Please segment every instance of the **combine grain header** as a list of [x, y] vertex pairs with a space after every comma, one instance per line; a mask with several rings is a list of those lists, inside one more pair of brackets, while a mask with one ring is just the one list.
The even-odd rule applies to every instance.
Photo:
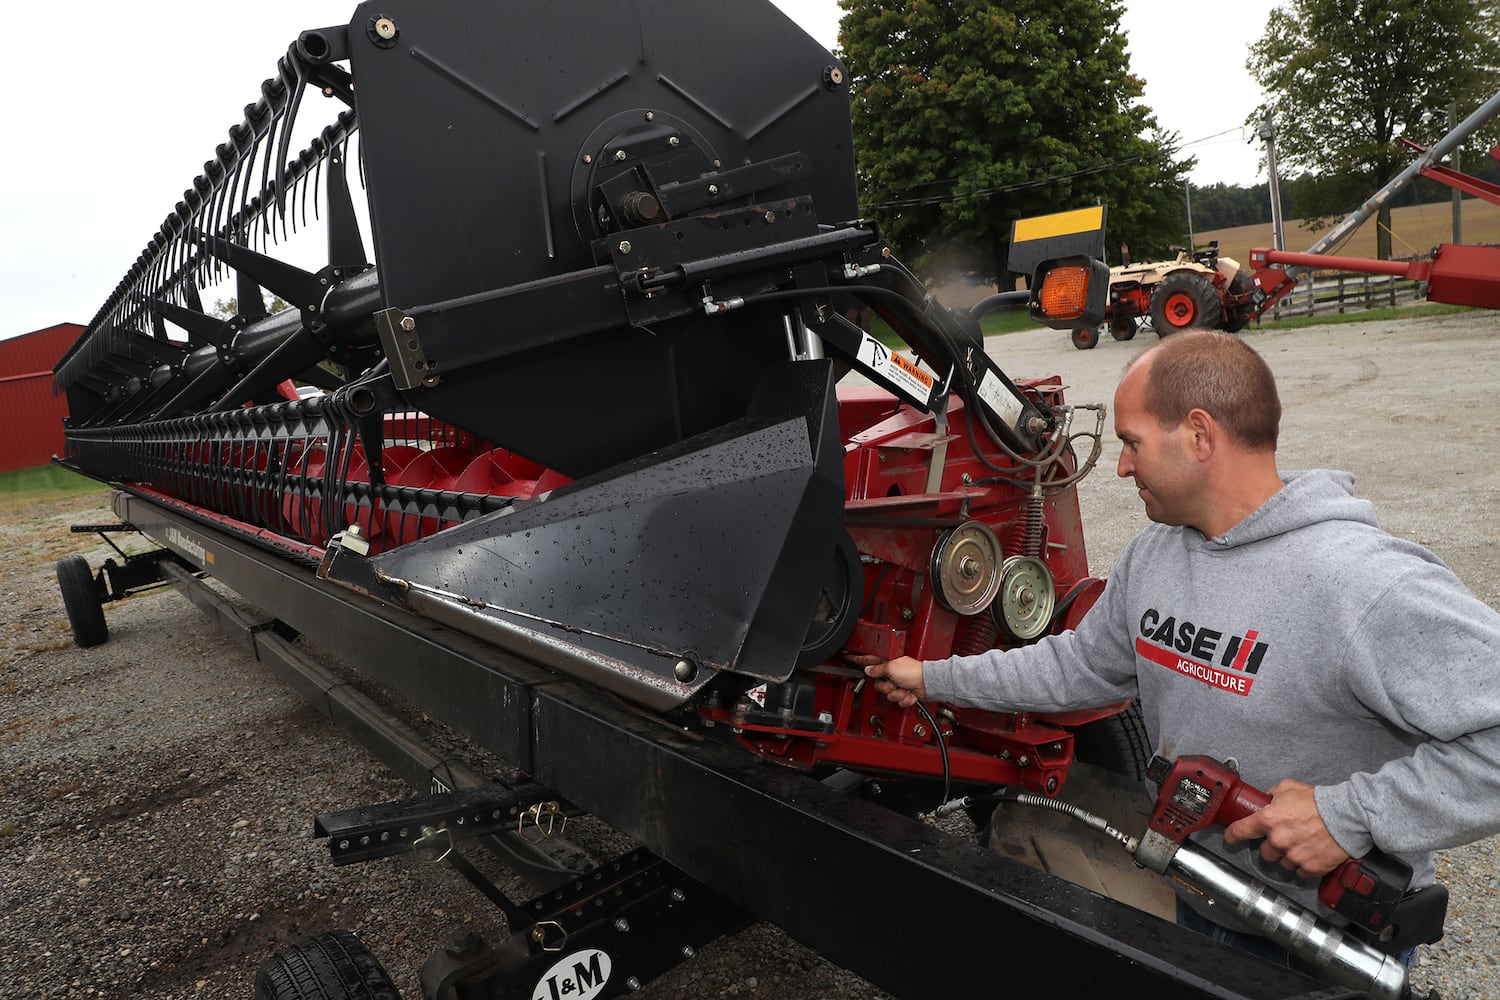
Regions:
[[[428, 960], [423, 987], [435, 996], [619, 995], [687, 956], [748, 909], [896, 994], [913, 997], [992, 984], [996, 940], [1015, 952], [1012, 986], [1054, 990], [1133, 982], [1157, 996], [1299, 996], [1312, 982], [1193, 940], [1177, 928], [904, 817], [965, 789], [1009, 785], [1049, 797], [1063, 788], [1081, 746], [1118, 747], [1103, 762], [1133, 769], [1126, 705], [1062, 717], [890, 704], [840, 658], [847, 652], [934, 657], [1026, 643], [1076, 624], [1103, 588], [1088, 566], [1075, 486], [1098, 459], [1103, 409], [1067, 402], [1060, 377], [1011, 379], [984, 351], [975, 316], [941, 309], [857, 211], [846, 69], [766, 2], [492, 4], [402, 0], [359, 7], [349, 24], [302, 32], [55, 372], [72, 410], [65, 465], [116, 486], [115, 512], [164, 548], [98, 570], [68, 559], [58, 568], [75, 633], [85, 645], [107, 638], [100, 603], [168, 578], [429, 796], [318, 817], [336, 864], [415, 852], [457, 860], [453, 841], [477, 836], [507, 851], [544, 893], [527, 905], [509, 903], [471, 867], [464, 869], [506, 911], [513, 937], [497, 947], [463, 936]], [[464, 770], [312, 660], [304, 635], [515, 768], [503, 776]], [[296, 996], [297, 976], [375, 975], [356, 941], [335, 933], [277, 958], [262, 972], [262, 996]], [[573, 854], [536, 846], [578, 810], [600, 816], [646, 849], [581, 871]], [[1032, 308], [1064, 329], [1089, 309], [1059, 283], [1041, 283]], [[910, 907], [918, 964], [886, 948], [892, 902]], [[301, 267], [279, 248], [319, 220], [326, 259]], [[216, 319], [201, 305], [218, 282], [233, 282], [238, 314]], [[910, 349], [898, 351], [855, 322], [872, 309]], [[1049, 260], [1049, 277], [1098, 276], [1102, 263]], [[263, 611], [251, 615], [200, 582], [213, 575]], [[267, 314], [266, 291], [292, 307]], [[868, 384], [835, 389], [853, 371]]]

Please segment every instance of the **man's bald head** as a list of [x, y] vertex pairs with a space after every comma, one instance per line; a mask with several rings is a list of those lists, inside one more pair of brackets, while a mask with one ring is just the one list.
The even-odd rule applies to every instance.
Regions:
[[1243, 448], [1274, 451], [1277, 445], [1281, 407], [1273, 375], [1262, 357], [1238, 337], [1218, 332], [1194, 331], [1174, 334], [1134, 359], [1126, 368], [1126, 374], [1139, 370], [1145, 377], [1145, 408], [1165, 429], [1179, 425], [1192, 409], [1206, 410]]

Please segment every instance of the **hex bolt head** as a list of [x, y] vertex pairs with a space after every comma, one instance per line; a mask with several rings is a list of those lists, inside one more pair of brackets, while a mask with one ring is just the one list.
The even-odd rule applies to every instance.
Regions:
[[618, 245], [618, 251], [622, 254], [629, 254], [632, 250], [632, 244], [627, 240], [622, 240]]
[[682, 957], [685, 959], [690, 959], [694, 957], [696, 953], [695, 949], [690, 945], [684, 945], [681, 950]]
[[715, 184], [710, 184], [707, 189], [709, 194], [712, 196], [717, 196], [719, 193], [719, 187]]
[[774, 211], [766, 211], [763, 216], [763, 221], [768, 224], [773, 224], [776, 220], [776, 215]]
[[676, 148], [680, 146], [681, 142], [680, 138], [676, 136], [671, 136], [668, 140], [669, 147]]
[[681, 888], [675, 888], [671, 890], [670, 896], [675, 901], [680, 902], [685, 900], [685, 894]]
[[626, 933], [631, 929], [628, 921], [622, 917], [615, 920], [613, 926], [616, 931], [622, 933]]
[[618, 149], [614, 154], [614, 160], [618, 162], [623, 161], [627, 159], [627, 153], [622, 149]]
[[640, 990], [642, 985], [640, 980], [636, 976], [631, 976], [626, 979], [625, 984], [629, 990], [633, 992]]
[[409, 316], [404, 316], [400, 322], [400, 326], [403, 331], [409, 332], [415, 329], [415, 320]]
[[593, 163], [593, 158], [591, 154], [584, 153], [582, 157], [582, 162], [586, 165]]
[[648, 111], [645, 114], [645, 120], [648, 122], [654, 121], [655, 116], [654, 112]]

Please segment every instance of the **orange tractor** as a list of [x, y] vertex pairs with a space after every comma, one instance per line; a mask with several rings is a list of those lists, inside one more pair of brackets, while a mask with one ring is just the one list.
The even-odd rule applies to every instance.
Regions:
[[1192, 252], [1179, 249], [1174, 260], [1121, 265], [1111, 268], [1105, 322], [1099, 326], [1072, 329], [1072, 343], [1080, 350], [1092, 349], [1098, 343], [1102, 327], [1107, 327], [1114, 340], [1130, 341], [1146, 319], [1161, 337], [1190, 328], [1221, 329], [1232, 333], [1243, 329], [1255, 315], [1253, 275], [1231, 258], [1219, 256], [1217, 241], [1211, 242], [1206, 250]]

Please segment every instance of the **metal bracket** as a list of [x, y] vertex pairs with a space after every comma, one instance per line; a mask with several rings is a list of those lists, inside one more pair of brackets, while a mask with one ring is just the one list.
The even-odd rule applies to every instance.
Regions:
[[449, 793], [321, 814], [315, 818], [315, 835], [328, 838], [331, 861], [336, 866], [412, 852], [441, 840], [446, 843], [445, 855], [456, 841], [505, 831], [518, 822], [527, 806], [543, 801], [561, 811], [551, 794], [539, 786], [525, 785], [513, 788], [498, 783]]
[[426, 357], [416, 331], [417, 327], [415, 319], [398, 309], [391, 308], [374, 313], [375, 324], [386, 356], [390, 361], [393, 380], [398, 388], [404, 390], [436, 387], [442, 379], [434, 372], [435, 366]]

